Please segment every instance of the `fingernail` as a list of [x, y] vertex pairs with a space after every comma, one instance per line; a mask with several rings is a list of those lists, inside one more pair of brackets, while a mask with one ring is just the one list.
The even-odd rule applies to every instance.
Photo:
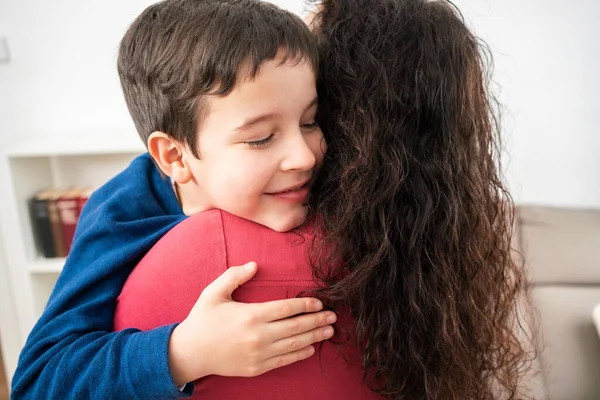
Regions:
[[254, 262], [250, 262], [246, 264], [245, 263], [244, 268], [245, 270], [250, 271], [254, 268], [255, 263]]
[[324, 334], [326, 338], [328, 338], [332, 336], [333, 336], [334, 331], [333, 328], [329, 327], [324, 330]]
[[331, 314], [327, 319], [327, 322], [331, 324], [331, 323], [335, 323], [337, 318], [335, 314]]
[[323, 306], [322, 302], [318, 300], [316, 300], [313, 302], [313, 306], [315, 310], [321, 310]]

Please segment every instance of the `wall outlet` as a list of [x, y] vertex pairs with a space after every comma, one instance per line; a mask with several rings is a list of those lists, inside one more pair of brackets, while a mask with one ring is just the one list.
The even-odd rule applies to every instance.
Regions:
[[0, 37], [0, 63], [8, 63], [10, 60], [10, 56], [7, 39], [6, 37]]

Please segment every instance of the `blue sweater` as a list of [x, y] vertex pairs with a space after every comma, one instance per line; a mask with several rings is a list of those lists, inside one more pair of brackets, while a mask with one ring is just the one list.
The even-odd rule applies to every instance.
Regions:
[[163, 178], [147, 154], [135, 158], [129, 167], [93, 194], [82, 212], [71, 251], [43, 314], [31, 332], [21, 354], [12, 384], [12, 399], [162, 399], [172, 399], [190, 396], [190, 391], [180, 392], [173, 381], [168, 367], [168, 342], [175, 325], [167, 326], [144, 332], [133, 329], [112, 333], [115, 302], [133, 268], [144, 254], [170, 229], [185, 218], [169, 181]]

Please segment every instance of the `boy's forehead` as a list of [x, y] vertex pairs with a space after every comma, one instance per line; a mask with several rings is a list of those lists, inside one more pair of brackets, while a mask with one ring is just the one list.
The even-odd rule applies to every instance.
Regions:
[[215, 95], [205, 96], [201, 105], [201, 118], [197, 121], [201, 124], [208, 119], [217, 123], [221, 126], [227, 125], [233, 129], [238, 130], [286, 115], [295, 116], [303, 114], [309, 109], [317, 104], [316, 77], [310, 62], [287, 61], [282, 64], [280, 59], [274, 59], [264, 63], [255, 76], [247, 75], [238, 77], [235, 84], [230, 92], [222, 95]]
[[[278, 118], [286, 113], [286, 110], [281, 107], [260, 107], [260, 106], [253, 109], [246, 109], [241, 123], [232, 130], [236, 132], [241, 132], [249, 128], [262, 122]], [[311, 102], [303, 106], [303, 111], [307, 111], [318, 104], [318, 98], [315, 96]]]
[[[256, 94], [255, 91], [269, 90], [271, 95], [273, 91], [278, 92], [290, 86], [301, 84], [304, 92], [312, 92], [316, 93], [316, 74], [312, 66], [312, 63], [304, 59], [288, 59], [286, 60], [281, 57], [277, 57], [262, 63], [254, 74], [250, 66], [246, 65], [243, 70], [238, 73], [235, 83], [231, 91], [222, 97], [227, 97], [238, 94], [247, 95]], [[266, 101], [270, 98], [263, 98], [255, 99], [255, 101]]]

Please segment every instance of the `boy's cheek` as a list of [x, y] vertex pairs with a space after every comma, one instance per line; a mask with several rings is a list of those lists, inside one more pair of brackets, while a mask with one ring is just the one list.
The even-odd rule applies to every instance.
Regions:
[[324, 159], [324, 156], [327, 151], [327, 143], [322, 133], [318, 134], [320, 135], [315, 135], [315, 138], [313, 139], [310, 147], [315, 155], [317, 167], [321, 165]]

